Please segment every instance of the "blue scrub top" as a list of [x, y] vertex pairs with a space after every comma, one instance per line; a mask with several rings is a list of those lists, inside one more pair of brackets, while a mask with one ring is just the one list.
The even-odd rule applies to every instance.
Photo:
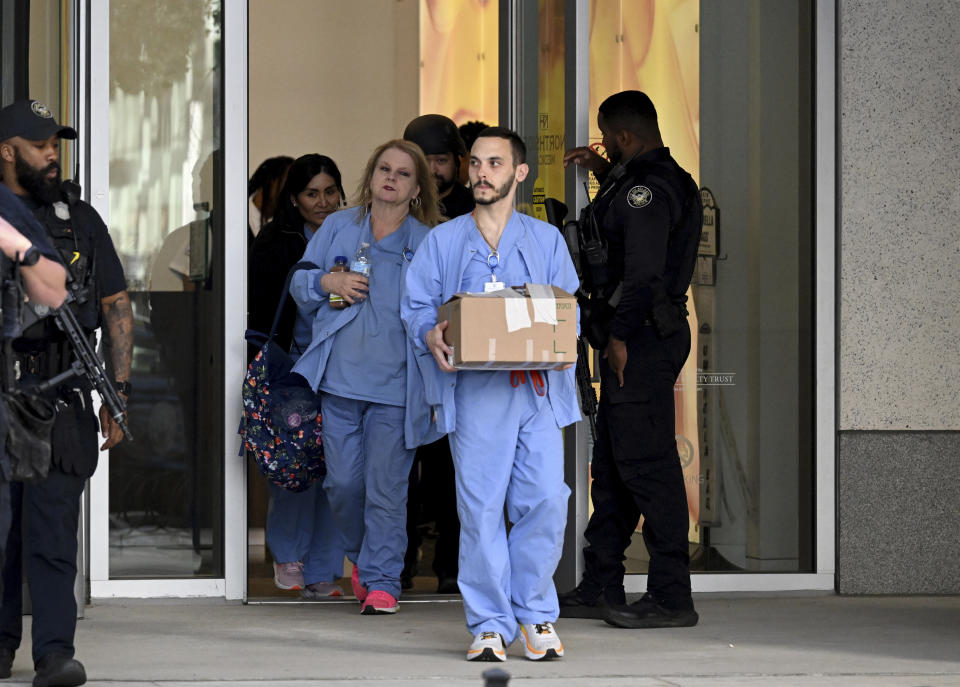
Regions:
[[410, 222], [405, 222], [398, 230], [377, 242], [373, 240], [368, 219], [365, 224], [363, 241], [370, 243], [371, 275], [368, 297], [363, 301], [350, 306], [361, 310], [356, 317], [337, 332], [319, 388], [325, 392], [348, 398], [397, 406], [406, 405], [406, 333], [400, 317], [401, 280], [404, 256], [410, 242]]
[[[290, 351], [291, 358], [294, 362], [299, 358], [309, 345], [312, 337], [312, 318], [308, 318], [302, 315], [298, 307], [295, 320]], [[305, 224], [303, 228], [303, 234], [308, 244], [315, 232]]]
[[[499, 265], [493, 269], [498, 281], [508, 286], [521, 286], [531, 281], [529, 271], [518, 250], [517, 244], [519, 228], [509, 221], [498, 243]], [[463, 274], [459, 291], [477, 293], [484, 293], [485, 283], [491, 282], [491, 268], [488, 263], [491, 249], [476, 226], [468, 242], [468, 249], [472, 256]]]

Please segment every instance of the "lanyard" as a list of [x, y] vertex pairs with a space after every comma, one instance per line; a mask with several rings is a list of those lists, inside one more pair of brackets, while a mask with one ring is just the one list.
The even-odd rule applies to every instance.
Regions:
[[498, 250], [492, 249], [487, 257], [486, 262], [491, 271], [491, 282], [496, 282], [497, 280], [495, 272], [496, 268], [500, 266], [500, 256]]
[[[470, 214], [473, 219], [478, 232], [487, 244], [490, 250], [486, 259], [486, 263], [491, 272], [491, 278], [489, 284], [499, 285], [495, 270], [501, 265], [500, 254], [497, 248], [490, 245], [477, 225], [474, 210]], [[485, 290], [497, 290], [503, 287], [497, 286], [491, 287], [487, 286]]]

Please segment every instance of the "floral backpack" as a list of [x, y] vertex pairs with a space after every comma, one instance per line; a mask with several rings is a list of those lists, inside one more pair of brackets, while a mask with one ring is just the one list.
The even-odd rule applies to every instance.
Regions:
[[269, 335], [249, 330], [245, 334], [247, 342], [262, 346], [249, 365], [243, 384], [242, 393], [244, 412], [238, 432], [242, 439], [243, 447], [251, 456], [262, 474], [272, 483], [294, 492], [303, 492], [326, 475], [321, 433], [320, 395], [314, 392], [305, 378], [292, 371], [293, 363], [288, 353], [274, 341], [292, 277], [300, 269], [317, 269], [313, 263], [302, 262], [293, 266], [288, 274]]

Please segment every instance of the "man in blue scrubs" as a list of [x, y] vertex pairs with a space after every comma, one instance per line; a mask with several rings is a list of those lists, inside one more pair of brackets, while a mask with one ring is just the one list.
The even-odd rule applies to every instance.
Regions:
[[[579, 284], [561, 234], [553, 226], [513, 211], [517, 184], [528, 175], [525, 146], [514, 131], [493, 126], [481, 133], [470, 151], [470, 175], [476, 210], [437, 227], [424, 240], [408, 271], [401, 315], [416, 348], [432, 354], [433, 361], [421, 366], [430, 403], [434, 406], [439, 431], [449, 433], [455, 466], [458, 512], [461, 522], [459, 584], [473, 641], [467, 653], [467, 660], [505, 661], [505, 647], [522, 634], [525, 654], [531, 660], [562, 657], [563, 647], [553, 627], [559, 608], [552, 576], [560, 558], [569, 490], [563, 481], [562, 427], [580, 419], [572, 368], [561, 371], [454, 370], [446, 360], [450, 350], [442, 339], [447, 322], [437, 322], [437, 307], [458, 292], [486, 292], [524, 283], [551, 284], [573, 293]], [[512, 528], [508, 538], [503, 514], [505, 505]]]

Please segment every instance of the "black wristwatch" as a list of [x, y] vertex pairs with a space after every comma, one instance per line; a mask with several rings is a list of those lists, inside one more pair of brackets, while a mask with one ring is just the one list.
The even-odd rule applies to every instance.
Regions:
[[41, 256], [39, 249], [35, 245], [31, 245], [23, 254], [20, 260], [20, 264], [23, 266], [33, 266], [37, 264]]
[[132, 387], [130, 381], [118, 381], [114, 380], [114, 386], [117, 393], [129, 397], [131, 394]]

